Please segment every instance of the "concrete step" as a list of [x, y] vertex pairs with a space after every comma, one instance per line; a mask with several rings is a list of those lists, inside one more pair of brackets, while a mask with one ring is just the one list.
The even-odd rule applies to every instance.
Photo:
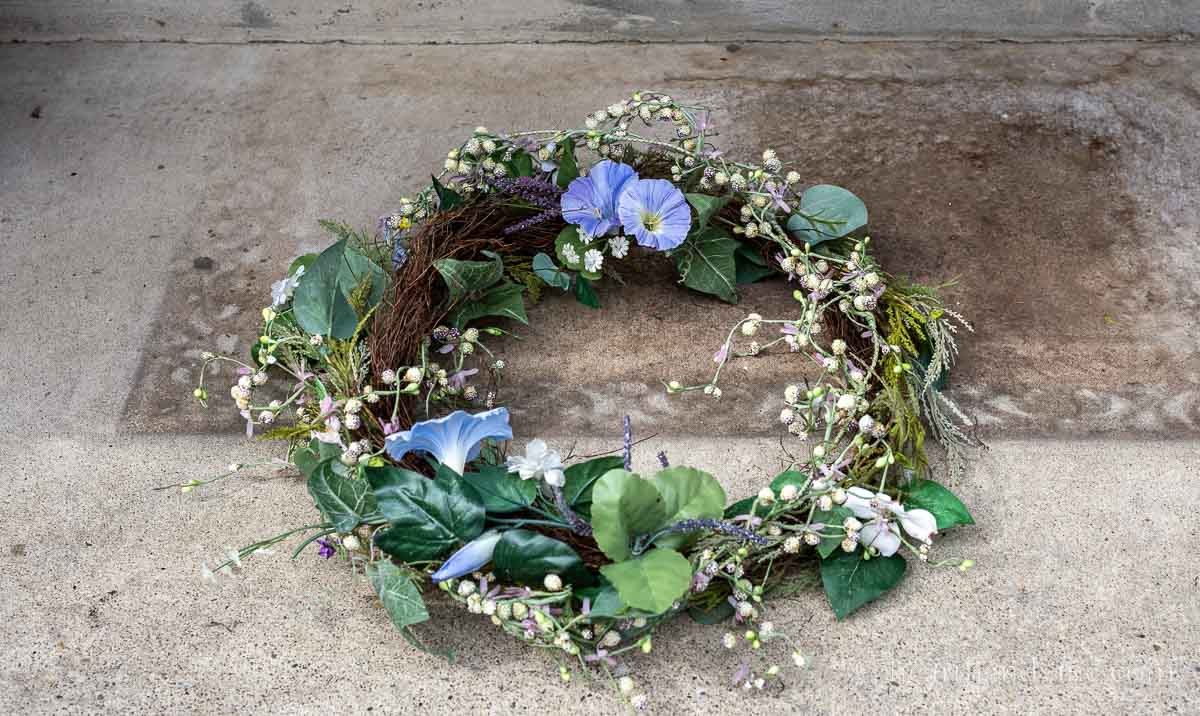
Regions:
[[994, 39], [1079, 38], [1169, 38], [1200, 34], [1200, 14], [1191, 2], [1108, 3], [1079, 0], [1042, 0], [1038, 2], [940, 3], [936, 2], [856, 3], [852, 11], [836, 0], [815, 0], [803, 3], [757, 0], [745, 2], [626, 0], [527, 0], [516, 5], [508, 0], [465, 2], [390, 2], [383, 0], [332, 3], [309, 0], [252, 0], [218, 3], [184, 3], [167, 0], [118, 0], [101, 3], [72, 0], [3, 0], [0, 4], [0, 40], [45, 41], [88, 39], [105, 41], [268, 42], [338, 42], [392, 44], [472, 44], [622, 41], [657, 42], [736, 42], [770, 40], [855, 39], [889, 37], [913, 39], [989, 38]]

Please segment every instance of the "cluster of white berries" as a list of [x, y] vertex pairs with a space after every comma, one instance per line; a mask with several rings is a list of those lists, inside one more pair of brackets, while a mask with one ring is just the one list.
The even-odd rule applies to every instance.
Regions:
[[363, 455], [369, 453], [371, 449], [371, 442], [365, 438], [357, 441], [350, 443], [340, 455], [340, 461], [347, 466], [354, 466], [359, 462]]

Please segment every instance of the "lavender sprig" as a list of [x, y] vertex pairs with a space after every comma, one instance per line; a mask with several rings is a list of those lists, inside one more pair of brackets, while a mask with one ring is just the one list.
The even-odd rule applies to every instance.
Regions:
[[520, 177], [514, 180], [506, 177], [490, 178], [490, 183], [502, 193], [520, 198], [536, 206], [546, 209], [558, 209], [560, 205], [560, 198], [562, 191], [558, 186], [551, 182], [531, 177]]
[[590, 536], [594, 533], [591, 525], [580, 517], [568, 504], [561, 488], [555, 487], [553, 491], [556, 506], [563, 517], [569, 524], [572, 531], [581, 536]]
[[525, 219], [515, 224], [505, 227], [502, 231], [502, 235], [510, 235], [527, 229], [538, 224], [555, 219], [561, 216], [561, 209], [554, 208], [539, 213]]
[[731, 523], [709, 518], [699, 518], [683, 520], [659, 532], [655, 537], [667, 534], [701, 531], [706, 530], [724, 533], [761, 546], [765, 546], [769, 543], [767, 539], [758, 535], [747, 529]]

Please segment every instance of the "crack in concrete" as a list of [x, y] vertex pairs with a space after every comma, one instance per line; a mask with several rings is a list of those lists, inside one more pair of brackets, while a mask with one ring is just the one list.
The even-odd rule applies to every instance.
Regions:
[[111, 45], [134, 45], [143, 44], [168, 45], [225, 46], [279, 45], [284, 46], [422, 47], [606, 46], [634, 45], [643, 46], [705, 46], [727, 44], [772, 46], [777, 45], [808, 45], [826, 43], [852, 46], [870, 44], [909, 45], [933, 47], [950, 47], [964, 45], [998, 45], [1051, 46], [1081, 44], [1137, 43], [1151, 45], [1172, 45], [1198, 43], [1200, 39], [1186, 33], [1175, 34], [1079, 36], [1026, 38], [1018, 37], [906, 37], [861, 35], [851, 36], [801, 35], [794, 38], [771, 38], [720, 37], [699, 39], [655, 39], [615, 38], [593, 39], [571, 38], [544, 40], [464, 41], [458, 40], [398, 41], [337, 38], [322, 40], [275, 38], [249, 38], [244, 40], [141, 38], [120, 39], [79, 37], [66, 39], [26, 39], [17, 37], [0, 40], [9, 44], [50, 45], [82, 44]]

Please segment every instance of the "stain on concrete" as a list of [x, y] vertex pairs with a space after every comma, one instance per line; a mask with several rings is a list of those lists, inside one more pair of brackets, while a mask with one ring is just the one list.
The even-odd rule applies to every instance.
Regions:
[[[947, 50], [961, 69], [949, 77], [921, 64], [912, 53], [858, 47], [854, 68], [816, 53], [800, 78], [775, 69], [787, 50], [751, 45], [731, 57], [721, 46], [686, 49], [691, 74], [661, 78], [675, 94], [722, 107], [719, 124], [730, 155], [754, 156], [767, 146], [795, 162], [809, 183], [836, 182], [862, 195], [872, 213], [871, 230], [886, 267], [920, 281], [960, 280], [946, 291], [951, 304], [979, 326], [978, 334], [963, 337], [961, 362], [951, 388], [986, 434], [1018, 432], [1192, 434], [1200, 423], [1200, 332], [1185, 316], [1200, 311], [1200, 287], [1194, 279], [1197, 211], [1181, 188], [1197, 160], [1163, 146], [1185, 134], [1196, 91], [1187, 81], [1157, 86], [1140, 76], [1148, 65], [1168, 74], [1183, 66], [1157, 49], [1116, 48], [1083, 56], [1064, 56], [1033, 71], [1015, 49]], [[793, 307], [787, 286], [769, 283], [747, 287], [741, 306], [727, 306], [676, 286], [669, 261], [652, 256], [621, 265], [626, 286], [601, 285], [602, 311], [586, 311], [567, 298], [551, 296], [535, 309], [525, 341], [500, 347], [513, 370], [508, 394], [522, 431], [617, 434], [621, 415], [629, 413], [642, 425], [676, 434], [773, 434], [782, 388], [803, 376], [801, 363], [786, 355], [743, 361], [725, 373], [722, 400], [662, 395], [660, 380], [705, 381], [727, 327], [748, 311], [786, 317]], [[149, 431], [239, 430], [240, 422], [223, 397], [230, 375], [210, 385], [214, 408], [194, 411], [156, 396], [187, 394], [191, 387], [177, 360], [207, 349], [243, 354], [254, 335], [238, 318], [264, 305], [268, 283], [299, 247], [280, 227], [296, 223], [293, 178], [300, 167], [288, 163], [288, 141], [304, 143], [314, 128], [288, 124], [296, 101], [324, 103], [331, 89], [317, 83], [306, 97], [238, 99], [284, 118], [283, 126], [245, 128], [238, 151], [274, 146], [278, 165], [264, 172], [236, 172], [210, 183], [191, 238], [180, 252], [176, 288], [167, 299], [124, 413], [127, 426]], [[381, 65], [340, 90], [347, 96], [387, 97], [407, 74], [399, 65]], [[192, 270], [191, 260], [201, 250], [219, 260], [211, 273]], [[337, 115], [326, 115], [324, 130], [331, 137], [348, 133]], [[432, 105], [442, 104], [439, 87], [411, 84]], [[396, 182], [398, 188], [421, 181], [412, 173]], [[333, 140], [326, 152], [358, 147]], [[638, 49], [641, 64], [661, 50]], [[1159, 100], [1147, 104], [1141, 95], [1151, 90]]]
[[241, 5], [240, 12], [241, 25], [248, 28], [269, 28], [274, 25], [270, 11], [252, 0]]

